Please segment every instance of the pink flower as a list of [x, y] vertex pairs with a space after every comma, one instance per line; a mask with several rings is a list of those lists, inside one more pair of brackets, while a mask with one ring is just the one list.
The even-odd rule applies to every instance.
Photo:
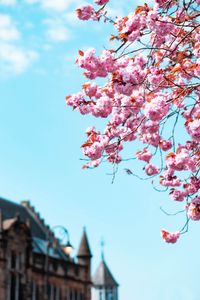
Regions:
[[188, 218], [189, 218], [195, 221], [200, 220], [200, 197], [196, 197], [186, 206], [187, 214]]
[[109, 155], [107, 159], [110, 163], [116, 164], [120, 163], [122, 159], [120, 155], [116, 154], [117, 155], [113, 154], [111, 155]]
[[[105, 77], [109, 74], [107, 73], [115, 70], [115, 65], [113, 56], [111, 52], [106, 50], [102, 51], [102, 55], [99, 57], [95, 56], [95, 49], [93, 48], [89, 48], [84, 52], [80, 50], [79, 51], [79, 57], [77, 60], [78, 65], [82, 68], [87, 69], [84, 73], [85, 76], [90, 79], [94, 79], [97, 77]], [[87, 82], [86, 85], [88, 85]]]
[[179, 146], [181, 147], [177, 148], [176, 153], [169, 153], [166, 158], [166, 163], [168, 167], [177, 171], [190, 170], [193, 172], [197, 171], [196, 170], [195, 161], [193, 157], [190, 157], [190, 153], [185, 147]]
[[95, 117], [99, 117], [104, 118], [108, 117], [109, 115], [112, 111], [112, 104], [111, 100], [108, 96], [104, 95], [101, 96], [103, 97], [101, 97], [97, 100], [96, 104], [93, 109], [92, 113]]
[[82, 86], [85, 93], [89, 98], [90, 96], [90, 98], [95, 96], [97, 92], [97, 85], [95, 83], [86, 82], [86, 83], [82, 85], [84, 86]]
[[153, 121], [159, 121], [167, 114], [169, 109], [169, 104], [165, 101], [167, 100], [165, 95], [161, 94], [158, 94], [156, 97], [152, 98], [150, 102], [147, 102], [144, 108], [144, 112], [146, 116], [147, 117]]
[[155, 166], [151, 164], [149, 164], [145, 166], [145, 171], [148, 176], [152, 176], [158, 174], [159, 173], [159, 169]]
[[98, 5], [103, 5], [109, 2], [109, 0], [95, 0], [95, 3]]
[[138, 151], [136, 154], [136, 158], [139, 160], [142, 160], [148, 163], [149, 163], [150, 159], [152, 158], [152, 154], [151, 152], [146, 149], [148, 148], [144, 148], [142, 151]]
[[200, 119], [196, 119], [190, 122], [188, 122], [186, 127], [189, 134], [190, 134], [194, 141], [195, 141], [199, 142], [200, 140]]
[[181, 180], [176, 176], [173, 176], [174, 170], [170, 169], [168, 169], [162, 174], [164, 175], [160, 176], [160, 184], [164, 186], [169, 186], [173, 187], [182, 185], [181, 184]]
[[92, 160], [90, 163], [91, 166], [95, 168], [96, 167], [98, 167], [101, 162], [101, 159], [95, 159], [97, 160]]
[[163, 229], [162, 231], [161, 229], [161, 236], [163, 240], [167, 243], [176, 243], [177, 239], [178, 240], [180, 236], [180, 231], [173, 232], [171, 233]]
[[184, 200], [185, 193], [182, 191], [176, 190], [174, 189], [170, 194], [173, 200], [177, 201], [181, 201], [180, 202]]
[[150, 69], [151, 73], [148, 76], [148, 80], [151, 84], [155, 86], [160, 84], [160, 83], [163, 79], [163, 75], [161, 70], [159, 68], [151, 67]]
[[83, 104], [85, 101], [84, 96], [82, 92], [80, 92], [71, 96], [67, 96], [66, 98], [66, 102], [68, 105], [73, 107], [73, 109], [77, 108], [78, 106]]
[[172, 146], [172, 142], [169, 140], [160, 140], [159, 144], [161, 149], [164, 151], [165, 151], [169, 150]]
[[157, 147], [159, 144], [160, 138], [159, 134], [155, 133], [145, 133], [147, 134], [142, 134], [140, 138], [140, 140], [144, 143], [149, 144], [155, 147]]
[[81, 8], [76, 9], [76, 13], [78, 18], [81, 20], [88, 20], [92, 18], [95, 14], [95, 10], [94, 9], [91, 5], [86, 5], [88, 6], [84, 6]]

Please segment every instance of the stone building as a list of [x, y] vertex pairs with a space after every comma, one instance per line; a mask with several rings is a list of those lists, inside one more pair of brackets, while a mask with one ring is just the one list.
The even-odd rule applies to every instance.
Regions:
[[84, 230], [76, 258], [71, 258], [70, 255], [65, 253], [61, 244], [47, 225], [45, 225], [44, 221], [27, 200], [19, 204], [0, 198], [0, 300], [91, 300], [91, 261], [92, 257], [86, 233]]

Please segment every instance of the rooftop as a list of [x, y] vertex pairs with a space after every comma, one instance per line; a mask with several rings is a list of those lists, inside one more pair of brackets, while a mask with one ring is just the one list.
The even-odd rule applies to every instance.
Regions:
[[[61, 246], [48, 225], [45, 224], [44, 219], [42, 219], [40, 215], [30, 203], [29, 201], [22, 201], [20, 205], [4, 198], [0, 198], [0, 209], [3, 221], [3, 229], [6, 230], [13, 226], [17, 220], [23, 223], [26, 223], [30, 229], [32, 240], [33, 252], [38, 253], [46, 255], [48, 251], [50, 256], [55, 258], [64, 260], [68, 260], [67, 256], [64, 253]], [[51, 245], [49, 250], [46, 249], [48, 248], [47, 236], [51, 236], [55, 242], [55, 244]]]
[[117, 287], [118, 285], [118, 284], [114, 278], [106, 263], [104, 259], [103, 259], [100, 264], [95, 273], [93, 277], [93, 282], [94, 286], [99, 287]]

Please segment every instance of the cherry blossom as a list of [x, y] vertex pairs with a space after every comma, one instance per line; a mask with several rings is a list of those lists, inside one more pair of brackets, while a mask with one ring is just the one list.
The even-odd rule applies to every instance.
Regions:
[[145, 148], [141, 151], [138, 151], [136, 154], [137, 159], [142, 160], [149, 163], [149, 162], [153, 155], [150, 151], [147, 150], [147, 148]]
[[77, 15], [80, 20], [88, 20], [94, 17], [95, 16], [95, 12], [94, 8], [90, 5], [86, 5], [88, 6], [83, 6], [82, 8], [78, 8], [76, 11]]
[[[183, 233], [188, 231], [189, 220], [200, 220], [200, 199], [198, 195], [200, 188], [199, 168], [200, 164], [200, 27], [199, 19], [200, 11], [200, 1], [180, 0], [155, 0], [152, 5], [144, 4], [131, 11], [125, 16], [114, 19], [108, 14], [107, 7], [113, 1], [105, 0], [95, 0], [93, 5], [86, 5], [76, 10], [78, 18], [82, 20], [104, 21], [105, 27], [108, 22], [113, 26], [113, 33], [110, 38], [110, 47], [99, 52], [95, 48], [90, 48], [85, 51], [79, 50], [76, 63], [83, 71], [83, 76], [86, 80], [80, 92], [66, 97], [67, 104], [82, 114], [104, 119], [104, 128], [99, 132], [94, 126], [86, 130], [87, 139], [82, 148], [87, 161], [83, 168], [92, 168], [100, 166], [105, 161], [111, 164], [114, 178], [119, 167], [127, 158], [126, 143], [132, 144], [129, 160], [136, 159], [141, 166], [141, 172], [135, 174], [131, 169], [126, 173], [144, 179], [150, 179], [154, 186], [159, 181], [160, 187], [169, 193], [171, 201], [185, 203], [185, 223], [181, 230], [171, 233], [162, 229], [162, 238], [169, 243], [175, 243]], [[142, 172], [145, 177], [140, 177]]]
[[173, 232], [171, 233], [163, 229], [162, 231], [161, 229], [161, 235], [164, 241], [168, 243], [176, 243], [176, 242], [179, 238], [180, 237], [180, 233], [179, 231]]
[[152, 176], [158, 174], [159, 172], [159, 170], [155, 165], [149, 164], [145, 166], [145, 171], [148, 176]]
[[192, 220], [196, 220], [194, 221], [200, 220], [200, 197], [195, 197], [186, 207], [188, 217]]
[[95, 0], [95, 3], [99, 5], [103, 5], [109, 2], [109, 0]]

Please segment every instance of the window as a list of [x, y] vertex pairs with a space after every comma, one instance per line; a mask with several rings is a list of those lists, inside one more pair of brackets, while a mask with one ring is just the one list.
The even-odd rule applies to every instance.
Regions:
[[[64, 292], [64, 300], [69, 300], [69, 289], [65, 289]], [[62, 298], [61, 297], [61, 299], [62, 299]]]
[[52, 285], [48, 285], [50, 286], [50, 294], [49, 292], [50, 296], [50, 300], [55, 300], [55, 289], [57, 288]]
[[16, 278], [14, 274], [12, 273], [10, 276], [10, 300], [15, 300], [16, 298], [15, 299], [16, 293]]
[[78, 294], [76, 290], [75, 289], [74, 298], [76, 300], [78, 300]]
[[36, 285], [33, 281], [32, 286], [32, 300], [36, 300]]
[[112, 289], [108, 290], [107, 291], [107, 300], [114, 300], [113, 291]]
[[14, 252], [16, 251], [11, 251], [9, 255], [8, 264], [8, 268], [10, 273], [9, 276], [8, 296], [8, 299], [11, 300], [18, 300], [23, 299], [23, 288], [21, 284], [20, 283], [20, 275], [21, 277], [20, 270], [21, 266], [20, 262], [20, 258], [21, 254]]
[[99, 292], [99, 300], [103, 300], [103, 293], [101, 289]]
[[60, 288], [58, 287], [56, 287], [55, 295], [55, 297], [56, 295], [55, 300], [60, 300]]
[[61, 292], [59, 287], [52, 285], [51, 284], [50, 291], [50, 300], [60, 300], [61, 296]]
[[10, 264], [10, 266], [12, 270], [15, 270], [16, 266], [16, 254], [13, 250], [11, 253]]
[[70, 290], [70, 300], [73, 300], [73, 292], [74, 291]]
[[[39, 288], [37, 284], [33, 282], [32, 285], [32, 300], [38, 300], [39, 298]], [[20, 298], [18, 299], [20, 300]]]

